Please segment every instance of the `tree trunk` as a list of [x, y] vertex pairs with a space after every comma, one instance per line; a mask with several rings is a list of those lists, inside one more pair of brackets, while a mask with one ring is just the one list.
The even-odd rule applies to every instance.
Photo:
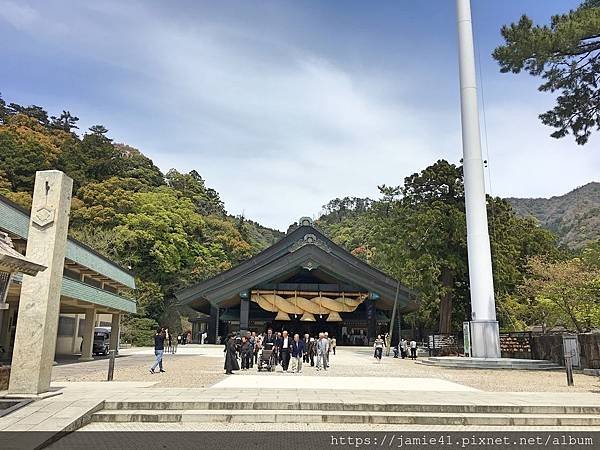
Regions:
[[451, 333], [452, 315], [452, 296], [453, 294], [452, 289], [454, 281], [453, 273], [448, 268], [443, 268], [440, 277], [440, 281], [445, 290], [445, 292], [440, 301], [440, 306], [439, 333]]

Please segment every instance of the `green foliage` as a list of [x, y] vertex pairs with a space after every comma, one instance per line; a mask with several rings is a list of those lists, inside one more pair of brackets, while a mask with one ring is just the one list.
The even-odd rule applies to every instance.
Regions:
[[[406, 178], [402, 187], [380, 186], [381, 200], [369, 201], [369, 206], [359, 213], [353, 213], [346, 199], [330, 202], [325, 216], [316, 223], [337, 242], [359, 257], [364, 259], [396, 277], [419, 293], [420, 310], [407, 319], [418, 328], [448, 331], [459, 329], [460, 323], [470, 317], [469, 287], [462, 168], [441, 160], [420, 172]], [[526, 275], [529, 258], [536, 255], [557, 256], [555, 235], [537, 226], [533, 220], [519, 218], [506, 201], [498, 198], [488, 198], [488, 213], [493, 263], [494, 281], [500, 309], [499, 319], [506, 328], [513, 328], [519, 325], [510, 302], [521, 305], [516, 294]], [[341, 208], [339, 214], [334, 207]]]
[[524, 14], [517, 23], [502, 27], [501, 33], [506, 43], [494, 50], [493, 57], [499, 62], [501, 72], [519, 73], [524, 70], [544, 80], [538, 90], [545, 92], [553, 92], [560, 91], [554, 108], [540, 115], [542, 122], [556, 129], [550, 136], [560, 138], [572, 133], [577, 143], [581, 145], [586, 143], [594, 129], [600, 130], [600, 16], [600, 0], [586, 0], [577, 9], [565, 14], [552, 16], [550, 25], [533, 25], [533, 21]]
[[193, 203], [198, 213], [206, 215], [212, 214], [221, 215], [225, 214], [223, 203], [220, 199], [218, 193], [214, 190], [206, 187], [203, 179], [194, 169], [187, 174], [183, 174], [172, 168], [166, 175], [166, 181], [168, 185], [180, 193], [184, 197], [190, 199]]
[[[600, 327], [600, 272], [597, 259], [588, 259], [591, 254], [586, 252], [583, 257], [577, 257], [560, 260], [538, 257], [531, 257], [527, 266], [527, 276], [520, 287], [520, 293], [528, 308], [519, 308], [512, 312], [519, 319], [525, 323], [532, 324], [540, 323], [549, 328], [557, 326], [562, 326], [571, 331], [584, 332]], [[590, 251], [597, 252], [598, 243]]]
[[134, 346], [154, 346], [154, 337], [158, 324], [155, 320], [147, 318], [135, 317], [124, 319], [122, 325], [121, 338], [124, 343], [130, 343]]
[[74, 194], [71, 211], [70, 234], [123, 266], [131, 268], [136, 275], [137, 289], [132, 293], [121, 293], [135, 297], [139, 314], [129, 320], [127, 327], [135, 344], [150, 343], [157, 323], [181, 331], [185, 320], [179, 316], [188, 313], [177, 304], [174, 292], [190, 283], [216, 274], [262, 250], [280, 237], [282, 233], [262, 227], [254, 222], [228, 217], [217, 192], [207, 186], [196, 170], [184, 175], [172, 169], [166, 176], [139, 150], [124, 144], [115, 144], [108, 136], [108, 130], [102, 125], [93, 126], [81, 138], [74, 133], [78, 119], [65, 110], [59, 117], [51, 116], [38, 106], [23, 107], [12, 103], [8, 105], [0, 97], [0, 194], [29, 207], [36, 170], [59, 169], [74, 178]]

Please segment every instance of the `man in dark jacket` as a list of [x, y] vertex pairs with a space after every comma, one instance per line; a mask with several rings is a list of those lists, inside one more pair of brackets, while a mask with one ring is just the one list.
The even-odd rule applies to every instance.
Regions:
[[294, 372], [301, 373], [302, 371], [302, 366], [303, 358], [305, 351], [305, 344], [303, 340], [300, 340], [299, 334], [295, 334], [291, 346], [291, 351], [292, 365], [291, 372], [294, 373]]
[[240, 354], [242, 363], [241, 364], [241, 369], [246, 370], [250, 368], [250, 364], [252, 359], [252, 347], [249, 340], [247, 336], [242, 336], [241, 341]]
[[263, 347], [270, 349], [268, 345], [269, 344], [273, 345], [274, 346], [276, 342], [276, 337], [271, 328], [269, 328], [266, 335], [263, 340]]
[[237, 359], [237, 348], [235, 336], [231, 333], [226, 341], [224, 352], [225, 352], [225, 361], [224, 368], [227, 374], [232, 374], [235, 369], [235, 371], [239, 370], [239, 365]]
[[157, 366], [160, 368], [160, 372], [164, 372], [163, 367], [162, 361], [164, 352], [164, 348], [165, 334], [163, 328], [157, 328], [156, 333], [154, 337], [154, 351], [156, 359], [154, 364], [150, 367], [150, 372], [154, 374]]
[[308, 349], [308, 353], [311, 367], [315, 367], [316, 347], [316, 342], [315, 338], [311, 337], [309, 340]]

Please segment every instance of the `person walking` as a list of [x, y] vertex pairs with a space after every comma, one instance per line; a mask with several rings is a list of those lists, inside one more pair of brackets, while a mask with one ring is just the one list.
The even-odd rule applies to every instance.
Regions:
[[336, 354], [336, 346], [337, 344], [336, 339], [337, 338], [333, 337], [331, 339], [331, 346], [333, 353], [334, 357]]
[[235, 337], [233, 333], [230, 333], [226, 341], [224, 352], [225, 352], [225, 361], [224, 365], [225, 373], [229, 375], [235, 371], [239, 370], [239, 366], [236, 355], [237, 349]]
[[303, 340], [300, 340], [299, 334], [295, 334], [291, 346], [291, 352], [292, 362], [291, 373], [302, 373], [302, 368], [303, 358], [305, 351], [305, 345]]
[[172, 351], [172, 338], [171, 333], [170, 333], [168, 328], [165, 328], [165, 337], [167, 345], [166, 350], [167, 353], [171, 353]]
[[249, 368], [253, 368], [254, 362], [254, 355], [257, 337], [256, 332], [252, 331], [250, 336], [249, 339], [250, 349], [250, 353]]
[[308, 333], [304, 334], [304, 347], [305, 349], [303, 357], [303, 363], [309, 363], [309, 349], [310, 337]]
[[317, 362], [317, 371], [322, 369], [327, 370], [328, 366], [328, 362], [329, 344], [328, 340], [326, 339], [324, 333], [319, 333], [319, 338], [316, 344]]
[[261, 334], [256, 337], [256, 338], [253, 355], [254, 360], [254, 364], [258, 364], [258, 356], [263, 347], [263, 335]]
[[247, 370], [251, 367], [252, 357], [252, 347], [249, 340], [246, 336], [242, 336], [241, 340], [242, 340], [240, 351], [241, 357], [241, 370]]
[[410, 342], [410, 357], [412, 360], [416, 360], [417, 356], [417, 343], [413, 338]]
[[381, 336], [382, 335], [378, 335], [376, 341], [375, 339], [374, 348], [374, 356], [378, 361], [380, 364], [382, 357], [383, 348], [385, 344], [384, 338], [383, 340]]
[[401, 341], [400, 345], [401, 355], [402, 359], [405, 359], [408, 355], [408, 341], [407, 343], [406, 339], [402, 338]]
[[290, 359], [290, 353], [292, 341], [288, 335], [288, 331], [283, 331], [281, 339], [279, 341], [279, 353], [280, 355], [282, 368], [284, 372], [287, 372], [288, 370]]
[[314, 337], [310, 337], [308, 349], [309, 359], [311, 367], [315, 366], [316, 346], [316, 341]]
[[157, 366], [159, 367], [160, 372], [164, 373], [163, 364], [162, 362], [164, 351], [165, 334], [164, 329], [159, 327], [156, 331], [154, 338], [154, 352], [156, 359], [154, 363], [150, 368], [150, 371], [153, 375]]
[[329, 337], [328, 332], [324, 332], [324, 336], [327, 342], [327, 366], [329, 369], [330, 365], [330, 361], [331, 345], [331, 340]]

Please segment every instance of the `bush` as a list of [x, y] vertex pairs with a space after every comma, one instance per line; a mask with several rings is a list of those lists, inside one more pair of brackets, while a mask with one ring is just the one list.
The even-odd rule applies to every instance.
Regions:
[[122, 341], [130, 343], [134, 346], [154, 346], [154, 337], [158, 324], [155, 320], [146, 318], [133, 318], [123, 324], [123, 329], [121, 335]]

